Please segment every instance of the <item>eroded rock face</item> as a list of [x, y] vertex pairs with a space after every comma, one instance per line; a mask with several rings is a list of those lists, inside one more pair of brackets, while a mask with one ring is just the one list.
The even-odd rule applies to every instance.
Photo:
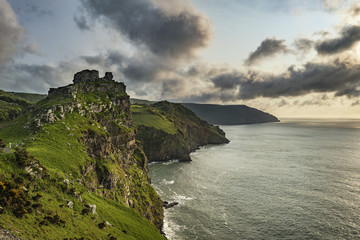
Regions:
[[96, 70], [84, 70], [80, 72], [79, 72], [74, 75], [74, 80], [72, 81], [76, 84], [77, 83], [81, 83], [94, 82], [98, 81], [99, 77], [99, 72]]
[[[81, 136], [78, 140], [83, 146], [91, 160], [80, 167], [81, 181], [89, 190], [108, 198], [121, 201], [129, 207], [135, 208], [147, 219], [161, 229], [163, 216], [162, 203], [160, 198], [155, 194], [149, 195], [152, 190], [149, 184], [149, 178], [146, 158], [141, 149], [137, 146], [135, 138], [135, 131], [130, 110], [130, 100], [124, 84], [113, 80], [113, 73], [107, 72], [103, 78], [99, 78], [99, 73], [95, 70], [84, 70], [74, 75], [73, 84], [55, 89], [50, 89], [48, 97], [36, 105], [33, 112], [32, 123], [29, 123], [35, 131], [39, 131], [46, 124], [52, 124], [58, 121], [65, 122], [68, 116], [79, 115], [92, 126], [97, 126], [81, 130]], [[71, 127], [66, 127], [67, 131], [71, 132]], [[147, 196], [147, 203], [142, 197]]]

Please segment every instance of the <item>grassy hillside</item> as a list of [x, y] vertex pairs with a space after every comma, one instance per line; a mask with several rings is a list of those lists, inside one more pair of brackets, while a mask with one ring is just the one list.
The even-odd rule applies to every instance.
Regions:
[[46, 98], [47, 95], [45, 94], [26, 93], [18, 92], [13, 92], [13, 94], [33, 104], [36, 103], [41, 100], [45, 98]]
[[0, 91], [0, 122], [3, 121], [7, 121], [15, 119], [25, 108], [31, 105], [31, 103], [13, 93], [8, 92], [1, 90]]
[[146, 155], [150, 161], [164, 161], [174, 159], [179, 159], [183, 161], [191, 160], [189, 154], [200, 146], [208, 144], [219, 144], [228, 142], [223, 131], [219, 128], [211, 125], [197, 117], [194, 113], [180, 104], [172, 103], [165, 101], [149, 105], [132, 105], [131, 110], [133, 115], [134, 123], [137, 128], [137, 134], [136, 138], [140, 141]]
[[[182, 103], [184, 106], [192, 111], [200, 118], [212, 124], [217, 125], [233, 125], [250, 124], [272, 122], [278, 122], [279, 120], [274, 116], [268, 113], [259, 110], [254, 108], [249, 107], [245, 105], [226, 105], [208, 104], [186, 103]], [[151, 105], [157, 102], [139, 99], [131, 99], [131, 104], [142, 104]]]
[[[161, 200], [148, 181], [147, 160], [142, 150], [136, 142], [131, 118], [129, 96], [120, 90], [124, 88], [121, 84], [97, 77], [93, 83], [82, 82], [58, 89], [9, 124], [0, 126], [0, 139], [4, 139], [5, 146], [11, 143], [18, 148], [1, 150], [0, 157], [0, 228], [7, 228], [20, 237], [28, 239], [164, 239], [159, 230], [162, 225], [163, 209]], [[90, 79], [94, 73], [89, 71], [82, 74]]]
[[183, 103], [183, 105], [191, 110], [195, 113], [201, 118], [212, 124], [221, 125], [234, 125], [249, 124], [271, 122], [278, 122], [279, 120], [274, 116], [268, 113], [263, 112], [257, 109], [249, 107], [245, 105], [227, 105], [205, 104]]

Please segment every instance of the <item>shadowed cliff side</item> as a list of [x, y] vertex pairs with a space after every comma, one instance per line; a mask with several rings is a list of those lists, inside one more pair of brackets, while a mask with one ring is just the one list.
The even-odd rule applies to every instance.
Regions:
[[134, 122], [137, 128], [137, 133], [136, 137], [141, 143], [143, 149], [150, 162], [157, 161], [165, 161], [173, 159], [178, 159], [181, 161], [191, 161], [189, 154], [201, 146], [209, 144], [220, 144], [229, 142], [224, 133], [219, 127], [212, 125], [200, 119], [190, 110], [180, 104], [172, 103], [166, 101], [162, 101], [151, 105], [147, 105], [133, 104], [131, 108], [133, 114]]

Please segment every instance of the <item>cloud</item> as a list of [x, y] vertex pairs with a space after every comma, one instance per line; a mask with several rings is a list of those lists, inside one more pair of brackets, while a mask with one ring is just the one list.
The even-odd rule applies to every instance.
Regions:
[[230, 71], [211, 77], [209, 81], [213, 84], [212, 89], [208, 88], [201, 92], [184, 97], [185, 100], [206, 101], [226, 101], [249, 100], [263, 97], [268, 98], [290, 97], [303, 96], [312, 93], [332, 93], [336, 96], [356, 97], [360, 96], [360, 64], [350, 65], [346, 62], [342, 62], [338, 59], [330, 63], [307, 63], [301, 69], [297, 69], [290, 67], [286, 73], [279, 75], [266, 75], [255, 72], [243, 73], [234, 71]]
[[305, 53], [309, 52], [312, 48], [313, 49], [315, 42], [312, 40], [304, 38], [297, 38], [299, 39], [295, 39], [295, 42], [294, 40], [293, 45], [297, 50], [302, 52]]
[[[197, 50], [207, 46], [212, 34], [211, 28], [209, 21], [205, 15], [199, 12], [186, 0], [172, 0], [168, 1], [152, 0], [81, 0], [83, 9], [91, 18], [100, 20], [107, 26], [128, 37], [133, 43], [143, 45], [154, 54], [166, 58], [176, 59], [192, 57]], [[77, 22], [80, 27], [84, 28], [83, 19], [79, 18]]]
[[299, 96], [314, 92], [335, 92], [337, 96], [347, 95], [350, 96], [357, 92], [356, 88], [360, 82], [360, 65], [350, 66], [338, 61], [336, 61], [331, 64], [307, 63], [302, 69], [296, 70], [290, 67], [286, 74], [279, 76], [274, 76], [266, 78], [264, 81], [257, 81], [250, 79], [242, 82], [239, 94], [239, 98], [244, 99], [252, 99], [258, 97], [263, 97], [276, 98], [282, 96]]
[[35, 14], [39, 17], [41, 17], [48, 16], [53, 14], [54, 13], [50, 10], [45, 9], [37, 5], [31, 4], [27, 4], [26, 6], [26, 10], [27, 12], [31, 12]]
[[23, 49], [23, 52], [32, 54], [36, 55], [41, 56], [41, 53], [39, 49], [38, 48], [37, 44], [33, 43], [32, 43], [25, 45]]
[[261, 44], [254, 52], [250, 53], [249, 57], [246, 59], [245, 64], [249, 66], [254, 64], [263, 59], [267, 57], [273, 56], [279, 53], [287, 53], [290, 51], [289, 50], [285, 44], [285, 40], [279, 40], [275, 38], [268, 38], [264, 40]]
[[327, 10], [330, 11], [335, 11], [339, 9], [346, 1], [347, 0], [322, 0], [323, 7]]
[[0, 0], [0, 58], [0, 64], [9, 61], [14, 55], [18, 51], [18, 47], [21, 43], [23, 39], [25, 34], [25, 30], [18, 22], [15, 14], [10, 4], [5, 0]]
[[14, 63], [2, 65], [0, 66], [0, 70], [2, 85], [2, 89], [14, 91], [27, 92], [43, 93], [47, 93], [50, 88], [63, 86], [71, 83], [73, 78], [73, 74], [84, 69], [73, 63], [69, 62], [60, 62], [58, 65], [54, 66], [43, 64], [28, 64]]
[[91, 26], [88, 21], [86, 17], [83, 15], [75, 15], [74, 18], [73, 18], [77, 26], [80, 30], [91, 30]]
[[343, 52], [350, 49], [357, 43], [360, 41], [360, 26], [346, 26], [341, 30], [340, 35], [339, 37], [319, 42], [316, 45], [316, 49], [319, 54], [324, 55], [335, 54]]

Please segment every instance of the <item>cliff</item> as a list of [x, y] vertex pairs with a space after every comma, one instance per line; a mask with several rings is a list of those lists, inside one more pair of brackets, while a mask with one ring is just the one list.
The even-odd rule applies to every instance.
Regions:
[[226, 105], [206, 104], [184, 103], [183, 105], [191, 110], [202, 119], [212, 124], [221, 125], [232, 125], [251, 124], [271, 122], [279, 122], [279, 119], [272, 115], [259, 110], [254, 108], [249, 107], [245, 105]]
[[31, 239], [164, 239], [159, 231], [162, 227], [163, 217], [162, 201], [150, 184], [147, 165], [147, 158], [135, 138], [135, 131], [130, 110], [130, 101], [124, 84], [114, 81], [111, 73], [107, 73], [102, 79], [96, 70], [85, 70], [74, 75], [73, 84], [55, 89], [50, 89], [48, 96], [23, 112], [12, 124], [0, 127], [0, 138], [5, 139], [5, 146], [17, 146], [17, 149], [6, 149], [0, 153], [0, 227], [11, 229], [13, 233], [23, 238]]
[[212, 125], [200, 119], [191, 111], [180, 104], [164, 101], [149, 105], [133, 104], [131, 109], [133, 114], [134, 122], [137, 128], [137, 132], [136, 139], [140, 141], [143, 149], [150, 162], [157, 161], [164, 161], [174, 159], [178, 159], [181, 161], [191, 161], [189, 154], [201, 146], [209, 144], [220, 144], [229, 142], [224, 133], [219, 127]]

